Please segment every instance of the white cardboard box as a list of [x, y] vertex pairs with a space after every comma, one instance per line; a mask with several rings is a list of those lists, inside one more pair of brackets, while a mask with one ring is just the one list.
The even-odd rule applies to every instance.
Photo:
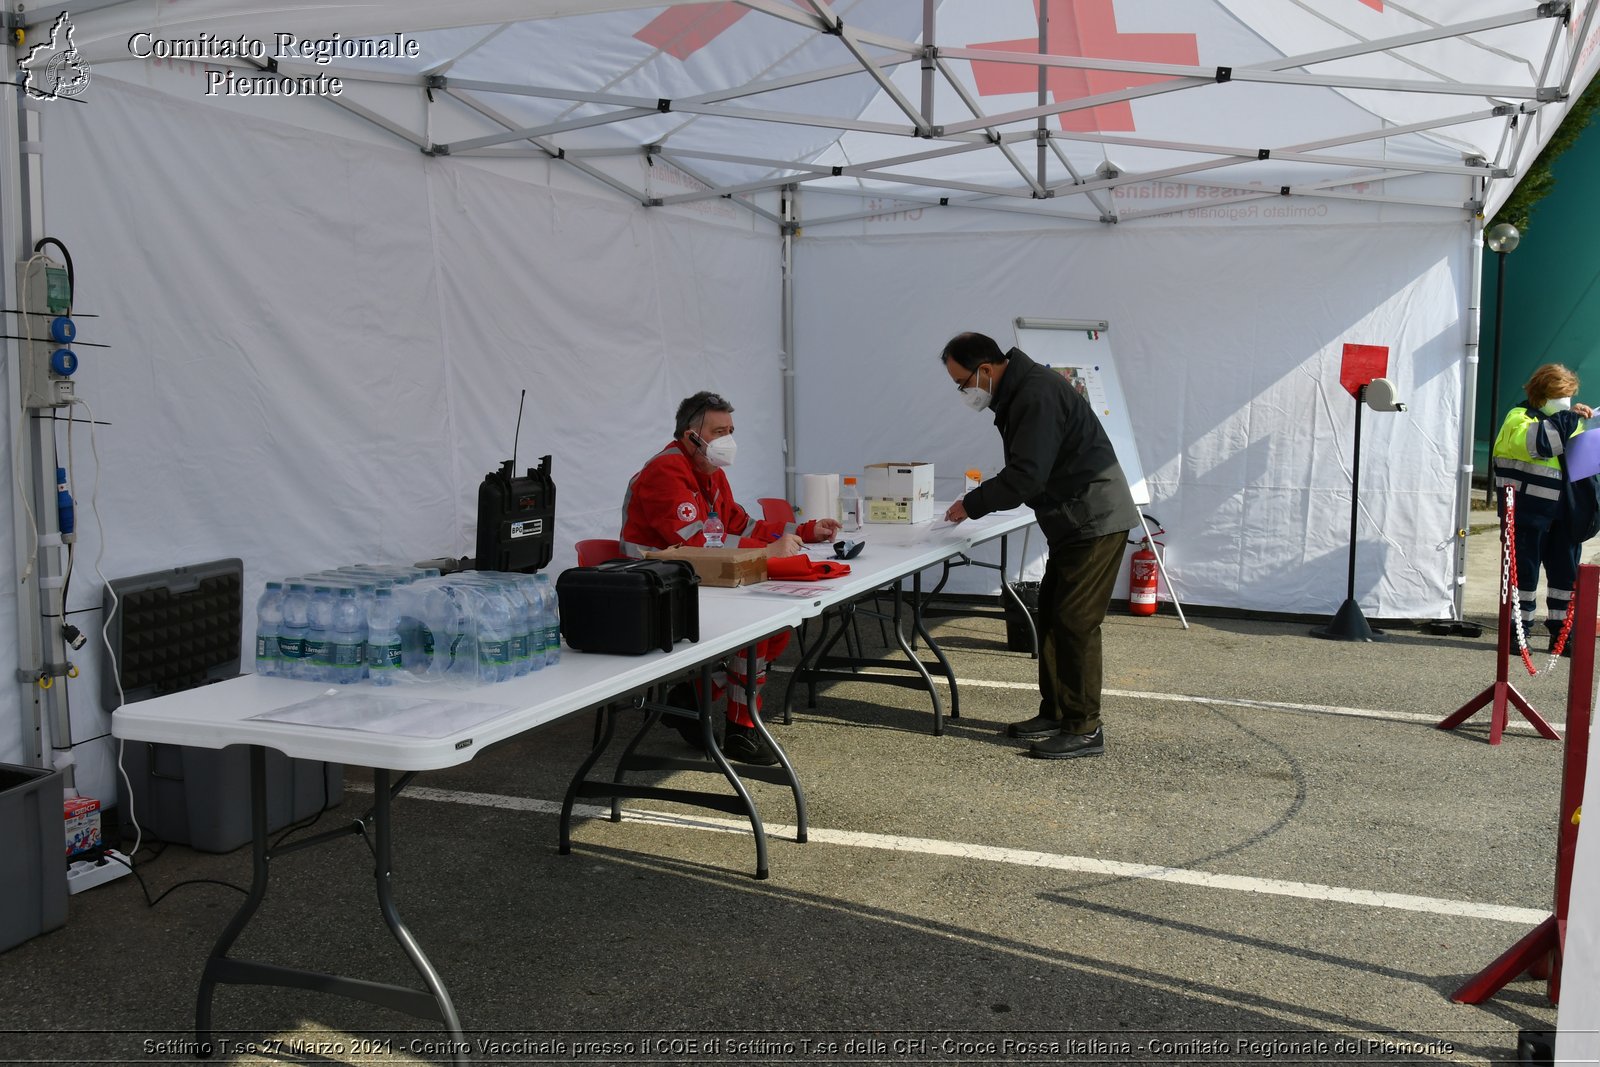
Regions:
[[934, 508], [934, 464], [916, 461], [876, 463], [865, 467], [862, 491], [867, 503], [867, 521], [877, 523], [918, 523], [932, 520]]

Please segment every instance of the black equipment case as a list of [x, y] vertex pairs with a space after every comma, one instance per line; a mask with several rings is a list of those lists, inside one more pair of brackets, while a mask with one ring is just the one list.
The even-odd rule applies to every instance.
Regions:
[[677, 640], [699, 640], [698, 597], [699, 578], [690, 562], [682, 560], [613, 560], [594, 567], [579, 567], [566, 570], [557, 579], [561, 632], [568, 645], [577, 651], [637, 655], [659, 648], [670, 653]]
[[551, 456], [545, 455], [537, 468], [527, 468], [525, 477], [514, 476], [514, 461], [507, 460], [498, 471], [487, 475], [479, 487], [476, 562], [478, 570], [533, 573], [548, 565], [553, 555], [554, 537], [555, 486], [551, 477]]

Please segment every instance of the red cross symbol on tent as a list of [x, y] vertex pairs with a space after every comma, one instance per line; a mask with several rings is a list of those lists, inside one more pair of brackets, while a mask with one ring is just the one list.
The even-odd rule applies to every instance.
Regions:
[[[1050, 9], [1045, 51], [1052, 55], [1147, 61], [1193, 65], [1199, 62], [1195, 35], [1174, 33], [1123, 34], [1117, 30], [1113, 0], [1058, 0]], [[1050, 67], [1045, 80], [1052, 99], [1058, 103], [1160, 81], [1161, 76]], [[1034, 93], [1038, 83], [1037, 67], [976, 61], [971, 65], [980, 95]], [[1135, 127], [1130, 103], [1120, 102], [1060, 114], [1061, 129], [1075, 132], [1133, 131]], [[971, 48], [1019, 52], [1039, 52], [1037, 37], [975, 44]], [[1035, 15], [1040, 4], [1034, 0]]]
[[634, 34], [635, 38], [682, 60], [704, 47], [752, 10], [731, 2], [683, 4], [669, 8]]

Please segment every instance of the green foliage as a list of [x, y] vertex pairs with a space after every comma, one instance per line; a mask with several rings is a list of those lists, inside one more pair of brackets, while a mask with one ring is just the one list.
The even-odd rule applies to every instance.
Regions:
[[1531, 225], [1531, 217], [1539, 202], [1552, 190], [1556, 183], [1552, 170], [1553, 164], [1578, 138], [1600, 106], [1600, 77], [1596, 77], [1572, 105], [1561, 124], [1502, 207], [1485, 229], [1502, 222], [1510, 222], [1526, 235]]

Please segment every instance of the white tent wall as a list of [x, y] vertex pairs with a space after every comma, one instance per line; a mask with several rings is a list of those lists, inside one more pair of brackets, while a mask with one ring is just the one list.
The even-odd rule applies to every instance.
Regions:
[[[551, 452], [558, 491], [556, 570], [571, 564], [576, 539], [617, 535], [625, 481], [669, 438], [675, 401], [703, 387], [734, 398], [744, 433], [735, 484], [745, 501], [782, 490], [779, 241], [618, 201], [529, 185], [458, 162], [235, 115], [105, 79], [87, 104], [51, 109], [45, 126], [46, 230], [73, 250], [86, 341], [111, 343], [110, 351], [87, 349], [77, 386], [97, 416], [105, 576], [114, 578], [227, 556], [244, 559], [247, 649], [254, 629], [249, 607], [266, 579], [364, 560], [402, 561], [472, 553], [478, 482], [510, 454], [520, 388], [529, 390], [519, 453], [523, 467]], [[73, 440], [80, 536], [68, 610], [85, 633], [99, 633], [101, 587], [92, 565], [101, 549], [89, 503], [95, 470], [85, 426]], [[74, 740], [104, 735], [109, 719], [98, 709], [100, 651], [91, 645], [72, 657], [84, 674], [69, 684]], [[73, 749], [81, 790], [104, 797], [114, 792], [112, 742], [100, 739]], [[20, 737], [20, 705], [14, 697], [0, 715], [9, 752]]]
[[[945, 341], [961, 330], [979, 330], [1012, 345], [1014, 316], [1106, 320], [1157, 516], [1170, 532], [1168, 564], [1185, 602], [1264, 611], [1331, 614], [1345, 596], [1355, 400], [1337, 384], [1343, 343], [1389, 345], [1389, 373], [1409, 411], [1364, 417], [1356, 597], [1371, 616], [1435, 618], [1450, 616], [1461, 383], [1471, 237], [1461, 222], [1321, 229], [1187, 229], [799, 240], [796, 253], [798, 466], [803, 471], [854, 471], [867, 461], [917, 459], [936, 463], [938, 497], [952, 499], [968, 467], [993, 475], [1002, 465], [1002, 446], [990, 418], [961, 408], [937, 359]], [[951, 588], [983, 592], [997, 588], [993, 571], [962, 576]]]

